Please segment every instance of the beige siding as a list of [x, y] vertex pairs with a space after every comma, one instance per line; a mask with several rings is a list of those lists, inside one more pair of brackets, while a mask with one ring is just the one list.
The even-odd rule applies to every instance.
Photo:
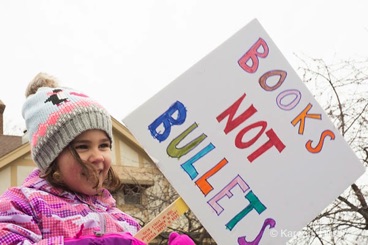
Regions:
[[13, 166], [16, 167], [16, 171], [17, 175], [16, 174], [17, 179], [16, 180], [17, 186], [21, 185], [29, 174], [35, 169], [35, 166]]
[[139, 167], [140, 165], [140, 157], [137, 151], [124, 142], [121, 141], [119, 145], [120, 145], [119, 151], [120, 149], [120, 161], [124, 166]]
[[7, 188], [11, 186], [11, 168], [12, 167], [8, 166], [2, 169], [1, 168], [0, 175], [0, 193], [3, 193]]

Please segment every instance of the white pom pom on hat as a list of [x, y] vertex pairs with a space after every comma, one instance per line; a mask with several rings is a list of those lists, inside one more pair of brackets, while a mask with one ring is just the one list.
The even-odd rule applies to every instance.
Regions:
[[41, 171], [45, 171], [61, 152], [75, 137], [84, 132], [91, 129], [99, 129], [105, 131], [112, 142], [112, 126], [111, 117], [107, 110], [96, 101], [83, 93], [69, 88], [60, 87], [58, 81], [53, 77], [45, 73], [38, 73], [35, 77], [29, 84], [25, 93], [27, 97], [22, 109], [22, 114], [25, 121], [31, 147], [32, 157]]
[[35, 94], [40, 87], [46, 87], [55, 88], [59, 86], [57, 79], [49, 74], [40, 72], [34, 78], [28, 85], [28, 86], [26, 89], [25, 96], [27, 97], [30, 95]]

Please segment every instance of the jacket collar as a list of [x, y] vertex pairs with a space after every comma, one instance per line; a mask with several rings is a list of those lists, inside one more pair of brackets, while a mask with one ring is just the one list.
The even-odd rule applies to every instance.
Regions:
[[98, 204], [108, 209], [116, 206], [115, 199], [111, 195], [109, 191], [105, 189], [103, 189], [101, 194], [97, 196], [88, 196], [83, 194], [71, 192], [57, 187], [52, 186], [51, 184], [44, 179], [40, 177], [41, 170], [37, 169], [34, 169], [25, 180], [22, 186], [46, 192], [53, 195], [68, 199], [74, 200], [78, 200], [89, 205], [94, 205]]

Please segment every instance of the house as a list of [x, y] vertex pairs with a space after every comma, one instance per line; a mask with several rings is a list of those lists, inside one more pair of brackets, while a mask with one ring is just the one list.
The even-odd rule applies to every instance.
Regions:
[[[148, 187], [153, 185], [154, 181], [146, 173], [148, 168], [156, 168], [153, 162], [129, 131], [120, 123], [116, 119], [112, 118], [113, 132], [113, 145], [112, 149], [113, 161], [113, 166], [123, 183], [130, 184], [140, 184]], [[27, 137], [21, 136], [4, 135], [4, 121], [3, 116], [6, 105], [0, 100], [0, 178], [1, 180], [0, 193], [3, 193], [8, 187], [13, 186], [20, 185], [26, 177], [36, 166], [31, 158], [30, 146]]]
[[[178, 195], [163, 175], [158, 169], [151, 158], [133, 136], [126, 127], [114, 118], [112, 118], [113, 133], [112, 158], [112, 162], [114, 170], [121, 180], [123, 184], [120, 190], [112, 194], [115, 198], [120, 209], [136, 218], [140, 223], [143, 226], [155, 217], [169, 205], [178, 198]], [[26, 136], [18, 136], [4, 135], [4, 121], [3, 114], [6, 106], [0, 99], [0, 188], [0, 195], [8, 188], [12, 186], [19, 186], [29, 174], [36, 166], [31, 157], [30, 145]], [[198, 227], [203, 227], [191, 212], [175, 221], [171, 227], [181, 232], [190, 232], [189, 227], [195, 230], [196, 237], [200, 236]], [[162, 240], [166, 239], [168, 233], [164, 233], [149, 244], [162, 244]], [[207, 231], [205, 233], [205, 239], [209, 239]], [[202, 244], [216, 244], [207, 242]]]
[[[171, 188], [169, 184], [151, 159], [124, 125], [123, 125], [114, 118], [112, 118], [113, 134], [112, 159], [114, 171], [120, 178], [123, 184], [120, 191], [113, 193], [117, 201], [117, 205], [123, 210], [128, 212], [139, 219], [143, 224], [153, 218], [143, 209], [148, 201], [144, 194], [146, 189], [154, 187], [156, 181], [164, 181], [157, 186], [165, 186], [165, 188]], [[0, 195], [8, 188], [12, 186], [19, 186], [29, 174], [36, 166], [31, 157], [30, 145], [26, 136], [4, 135], [4, 113], [6, 106], [0, 99], [0, 180]]]

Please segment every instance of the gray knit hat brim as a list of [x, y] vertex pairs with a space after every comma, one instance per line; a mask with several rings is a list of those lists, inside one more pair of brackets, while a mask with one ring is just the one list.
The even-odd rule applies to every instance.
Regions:
[[37, 147], [33, 148], [32, 155], [34, 160], [38, 166], [42, 170], [46, 170], [47, 168], [56, 158], [63, 150], [67, 146], [79, 135], [86, 131], [93, 129], [98, 129], [104, 131], [112, 142], [111, 120], [112, 119], [108, 118], [104, 112], [94, 110], [81, 113], [76, 115], [69, 120], [65, 121], [64, 125], [56, 125], [53, 130], [50, 130], [47, 137], [42, 140], [43, 142], [38, 143]]

